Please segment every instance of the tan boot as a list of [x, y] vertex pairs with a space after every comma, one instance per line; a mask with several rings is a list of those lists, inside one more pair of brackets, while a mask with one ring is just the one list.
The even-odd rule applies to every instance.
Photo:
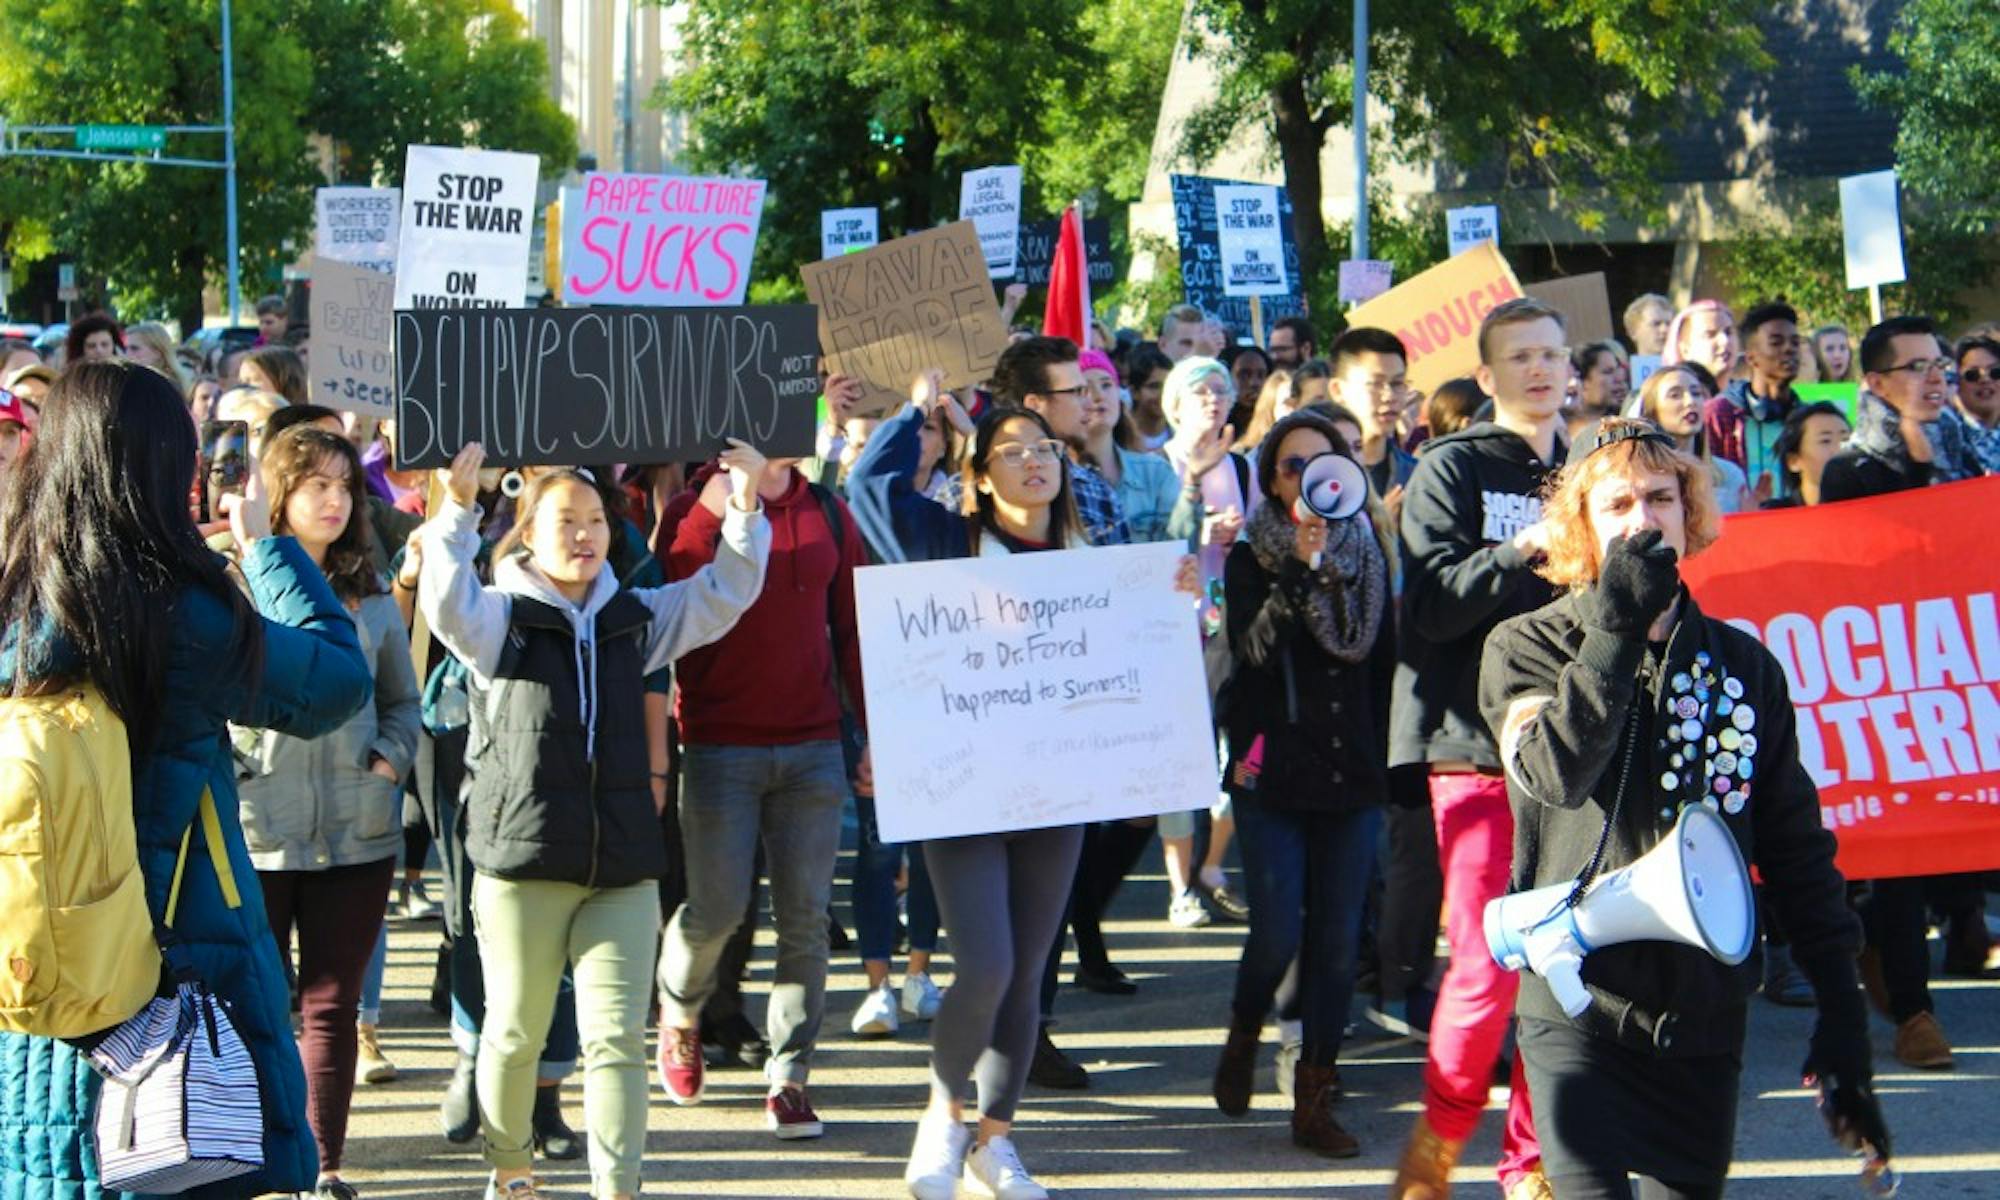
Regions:
[[1446, 1200], [1450, 1195], [1450, 1173], [1465, 1146], [1464, 1140], [1447, 1140], [1432, 1130], [1426, 1117], [1420, 1116], [1402, 1155], [1391, 1193], [1392, 1200]]
[[1919, 1012], [1902, 1023], [1897, 1030], [1894, 1040], [1894, 1055], [1901, 1063], [1912, 1068], [1930, 1070], [1951, 1070], [1955, 1064], [1950, 1044], [1933, 1014], [1926, 1012]]
[[1555, 1193], [1539, 1163], [1530, 1173], [1518, 1179], [1507, 1192], [1507, 1200], [1556, 1200]]
[[390, 1082], [397, 1078], [397, 1068], [383, 1053], [379, 1044], [377, 1026], [360, 1023], [357, 1027], [358, 1042], [357, 1063], [357, 1074], [362, 1082], [368, 1084], [378, 1084]]

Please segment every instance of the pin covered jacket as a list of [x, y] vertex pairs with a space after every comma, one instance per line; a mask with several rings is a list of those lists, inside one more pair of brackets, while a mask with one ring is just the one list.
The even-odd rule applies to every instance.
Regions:
[[[1515, 828], [1512, 891], [1572, 881], [1585, 867], [1614, 808], [1600, 875], [1627, 866], [1660, 844], [1684, 804], [1703, 803], [1718, 811], [1764, 884], [1763, 897], [1791, 937], [1793, 955], [1817, 987], [1855, 988], [1860, 926], [1846, 904], [1844, 880], [1834, 865], [1835, 837], [1822, 826], [1816, 788], [1799, 759], [1793, 708], [1781, 667], [1752, 636], [1705, 615], [1684, 595], [1679, 619], [1663, 649], [1586, 628], [1580, 621], [1575, 596], [1503, 623], [1488, 642], [1480, 668], [1481, 708], [1498, 742], [1516, 703], [1541, 707], [1502, 744]], [[1748, 997], [1761, 982], [1759, 953], [1730, 968], [1694, 946], [1658, 941], [1635, 941], [1596, 948], [1584, 958], [1584, 983], [1650, 1014], [1678, 1015], [1678, 1053], [1725, 1053], [1741, 1045]], [[1518, 1003], [1522, 1016], [1567, 1021], [1544, 981], [1524, 974]]]

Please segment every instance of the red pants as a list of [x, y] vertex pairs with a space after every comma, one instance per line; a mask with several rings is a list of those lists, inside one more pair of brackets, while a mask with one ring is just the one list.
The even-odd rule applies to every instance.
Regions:
[[[1496, 965], [1488, 950], [1482, 926], [1486, 902], [1505, 893], [1510, 873], [1513, 827], [1504, 778], [1480, 774], [1432, 774], [1429, 785], [1438, 837], [1446, 929], [1451, 953], [1432, 1021], [1425, 1077], [1425, 1115], [1433, 1131], [1449, 1141], [1469, 1139], [1487, 1102], [1493, 1073], [1513, 1016], [1519, 976]], [[1514, 1059], [1498, 1177], [1503, 1191], [1534, 1168], [1540, 1159], [1525, 1076], [1518, 1053]]]

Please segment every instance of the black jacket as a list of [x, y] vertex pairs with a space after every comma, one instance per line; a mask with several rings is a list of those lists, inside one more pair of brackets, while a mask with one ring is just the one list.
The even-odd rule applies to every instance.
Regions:
[[595, 716], [595, 760], [590, 757], [579, 688], [577, 637], [567, 616], [546, 603], [519, 595], [512, 597], [507, 642], [491, 685], [474, 693], [461, 818], [467, 855], [478, 871], [506, 879], [551, 880], [603, 888], [627, 885], [660, 877], [667, 866], [650, 786], [650, 766], [643, 720], [644, 665], [650, 610], [629, 592], [618, 592], [597, 614], [594, 695], [608, 700]]
[[1823, 470], [1821, 488], [1821, 503], [1862, 498], [1928, 486], [1934, 480], [1934, 469], [1931, 463], [1888, 459], [1860, 450], [1846, 450], [1829, 461]]
[[[1386, 600], [1369, 657], [1356, 664], [1341, 664], [1322, 648], [1304, 619], [1312, 584], [1303, 564], [1289, 556], [1275, 576], [1264, 569], [1248, 543], [1237, 543], [1226, 560], [1224, 576], [1228, 639], [1233, 665], [1219, 706], [1230, 749], [1228, 779], [1233, 795], [1288, 808], [1323, 811], [1348, 810], [1387, 801], [1386, 742], [1389, 687], [1394, 665], [1393, 613], [1386, 564], [1378, 584]], [[1239, 767], [1259, 735], [1264, 736], [1263, 769], [1253, 788], [1242, 784]], [[1363, 517], [1360, 535], [1373, 537]]]
[[[1818, 988], [1856, 987], [1853, 962], [1861, 943], [1859, 924], [1846, 905], [1844, 881], [1833, 863], [1836, 839], [1822, 826], [1817, 790], [1798, 758], [1794, 713], [1781, 668], [1753, 637], [1701, 614], [1689, 598], [1661, 657], [1642, 642], [1584, 629], [1569, 596], [1502, 625], [1487, 644], [1482, 666], [1481, 707], [1497, 739], [1515, 700], [1547, 696], [1548, 704], [1521, 731], [1506, 770], [1516, 829], [1512, 888], [1522, 890], [1573, 880], [1588, 863], [1624, 775], [1629, 779], [1602, 865], [1604, 873], [1629, 864], [1659, 843], [1686, 802], [1713, 801], [1764, 884], [1763, 897], [1791, 936], [1793, 955]], [[1650, 1012], [1680, 1016], [1677, 1054], [1724, 1053], [1740, 1048], [1747, 999], [1761, 981], [1758, 952], [1732, 969], [1692, 946], [1662, 942], [1631, 942], [1598, 948], [1584, 959], [1584, 982]], [[1567, 1019], [1539, 976], [1522, 979], [1520, 1014], [1554, 1022]], [[1702, 753], [1689, 761], [1683, 727], [1697, 730]], [[1717, 777], [1729, 780], [1726, 792], [1713, 789]], [[1626, 727], [1636, 705], [1638, 726]], [[1713, 753], [1706, 738], [1720, 735]]]
[[1540, 520], [1542, 488], [1565, 455], [1559, 439], [1553, 465], [1541, 462], [1523, 438], [1489, 422], [1429, 443], [1405, 489], [1401, 518], [1403, 592], [1390, 738], [1390, 764], [1463, 761], [1498, 770], [1498, 752], [1477, 707], [1480, 649], [1498, 622], [1548, 603], [1556, 594], [1510, 541], [1522, 529]]

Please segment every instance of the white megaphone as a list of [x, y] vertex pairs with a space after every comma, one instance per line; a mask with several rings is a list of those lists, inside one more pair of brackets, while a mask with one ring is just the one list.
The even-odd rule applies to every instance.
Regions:
[[[1299, 498], [1295, 505], [1294, 516], [1300, 518], [1308, 511], [1330, 523], [1351, 518], [1363, 508], [1368, 494], [1368, 482], [1363, 468], [1353, 458], [1334, 452], [1324, 452], [1309, 459], [1301, 470]], [[1316, 571], [1321, 564], [1321, 555], [1315, 551], [1311, 565]]]
[[1651, 940], [1679, 942], [1699, 947], [1727, 965], [1738, 965], [1748, 956], [1756, 938], [1755, 910], [1750, 878], [1734, 838], [1721, 817], [1699, 803], [1683, 808], [1670, 838], [1628, 866], [1597, 879], [1573, 907], [1566, 902], [1575, 884], [1561, 883], [1495, 899], [1484, 908], [1484, 928], [1490, 953], [1507, 970], [1531, 969], [1545, 979], [1567, 1015], [1577, 1017], [1591, 1004], [1590, 996], [1580, 976], [1583, 957], [1597, 948], [1626, 941]]

